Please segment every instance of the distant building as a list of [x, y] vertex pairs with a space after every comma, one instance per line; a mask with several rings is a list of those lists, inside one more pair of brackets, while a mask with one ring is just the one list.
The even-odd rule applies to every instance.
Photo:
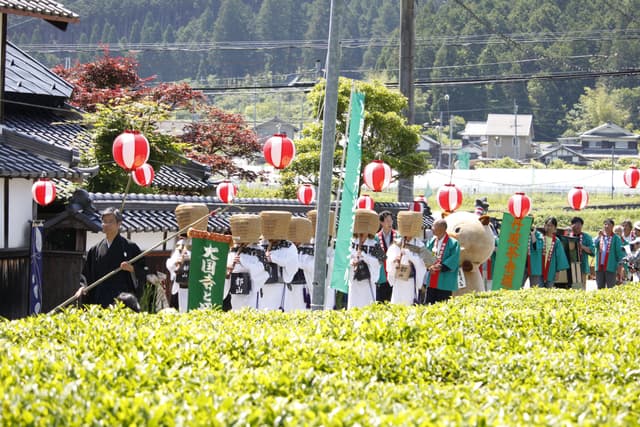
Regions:
[[417, 152], [428, 152], [431, 157], [431, 162], [434, 167], [440, 166], [441, 162], [441, 146], [440, 142], [425, 134], [421, 134], [418, 143]]
[[[588, 160], [587, 164], [594, 160], [608, 159], [612, 156], [619, 157], [627, 156], [632, 157], [638, 155], [638, 140], [640, 136], [629, 131], [615, 124], [608, 122], [585, 132], [577, 136], [558, 138], [559, 146], [554, 151], [562, 148], [562, 152], [568, 153], [572, 152], [579, 155]], [[585, 164], [583, 160], [570, 162], [576, 164]], [[551, 151], [543, 155], [551, 154]]]
[[259, 124], [254, 127], [254, 130], [258, 137], [258, 141], [262, 144], [270, 137], [276, 134], [286, 134], [292, 141], [297, 135], [299, 129], [290, 123], [284, 121], [277, 117], [274, 118]]
[[570, 147], [565, 145], [559, 145], [534, 159], [546, 165], [550, 164], [553, 160], [561, 160], [567, 163], [584, 166], [588, 165], [592, 160], [588, 157], [581, 154], [581, 153]]
[[487, 122], [474, 121], [470, 121], [466, 123], [465, 129], [461, 132], [459, 134], [462, 140], [462, 146], [464, 147], [469, 144], [475, 144], [480, 146], [487, 141]]
[[507, 114], [489, 114], [486, 125], [486, 137], [487, 143], [486, 158], [499, 158], [508, 157], [518, 160], [524, 160], [531, 157], [533, 153], [532, 142], [534, 135], [532, 120], [533, 116], [526, 114], [521, 115]]

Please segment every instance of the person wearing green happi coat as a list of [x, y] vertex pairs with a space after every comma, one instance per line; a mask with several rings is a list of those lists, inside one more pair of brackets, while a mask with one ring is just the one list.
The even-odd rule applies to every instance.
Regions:
[[571, 219], [571, 231], [569, 235], [571, 237], [578, 238], [578, 255], [580, 262], [582, 278], [582, 285], [584, 290], [586, 287], [587, 277], [590, 270], [590, 264], [589, 257], [594, 256], [594, 245], [592, 237], [588, 234], [582, 231], [582, 229], [584, 222], [582, 218], [577, 216]]
[[558, 276], [558, 273], [562, 270], [567, 270], [570, 266], [566, 254], [561, 242], [556, 233], [557, 229], [557, 219], [554, 217], [549, 217], [545, 220], [544, 227], [545, 233], [543, 237], [542, 262], [542, 283], [545, 288], [553, 288]]
[[622, 246], [622, 240], [617, 234], [613, 233], [614, 221], [610, 218], [603, 221], [603, 229], [599, 231], [598, 237], [594, 240], [596, 281], [598, 289], [610, 288], [616, 285], [617, 277], [622, 272], [622, 267], [621, 263], [625, 255], [625, 252]]
[[523, 280], [523, 285], [527, 278], [529, 278], [530, 287], [537, 287], [542, 285], [542, 261], [543, 239], [543, 235], [533, 227], [529, 239], [529, 244], [525, 269]]
[[434, 235], [427, 244], [427, 248], [434, 252], [435, 263], [429, 267], [426, 279], [427, 292], [426, 293], [426, 303], [431, 304], [449, 299], [454, 291], [458, 290], [458, 273], [459, 267], [460, 247], [458, 241], [447, 234], [447, 222], [443, 219], [439, 219], [434, 222], [432, 227]]

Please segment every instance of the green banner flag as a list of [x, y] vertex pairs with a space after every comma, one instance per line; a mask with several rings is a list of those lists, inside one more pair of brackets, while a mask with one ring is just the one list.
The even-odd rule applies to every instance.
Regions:
[[493, 290], [497, 290], [502, 288], [517, 290], [521, 288], [528, 249], [529, 237], [533, 220], [532, 216], [528, 216], [521, 219], [515, 218], [508, 213], [504, 213], [500, 231], [493, 278]]
[[344, 293], [348, 293], [348, 280], [350, 257], [350, 247], [353, 230], [356, 202], [359, 192], [361, 164], [361, 144], [364, 122], [364, 107], [365, 95], [352, 90], [351, 96], [349, 128], [343, 187], [340, 199], [340, 208], [334, 260], [334, 266], [331, 278], [331, 287]]
[[189, 230], [189, 236], [192, 240], [190, 267], [189, 272], [188, 310], [217, 307], [221, 308], [224, 296], [224, 287], [226, 274], [227, 258], [230, 246], [230, 236], [226, 236], [215, 233], [209, 233], [196, 230]]
[[457, 154], [457, 158], [458, 160], [457, 165], [457, 169], [462, 170], [468, 170], [470, 166], [470, 153], [465, 151], [460, 150]]

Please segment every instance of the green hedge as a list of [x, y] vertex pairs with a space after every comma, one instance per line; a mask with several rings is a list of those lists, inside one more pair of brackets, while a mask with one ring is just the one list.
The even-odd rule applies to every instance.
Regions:
[[0, 323], [0, 382], [2, 393], [1, 425], [190, 425], [379, 426], [392, 425], [637, 425], [640, 417], [640, 286], [627, 285], [611, 290], [591, 292], [536, 289], [467, 296], [430, 307], [377, 306], [348, 311], [287, 313], [246, 311], [229, 313], [202, 311], [186, 313], [135, 314], [122, 308], [110, 310], [77, 310]]

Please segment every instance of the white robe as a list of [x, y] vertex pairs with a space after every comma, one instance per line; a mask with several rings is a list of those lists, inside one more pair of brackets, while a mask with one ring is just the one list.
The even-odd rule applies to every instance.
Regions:
[[271, 310], [285, 309], [286, 299], [286, 292], [290, 292], [285, 285], [285, 283], [290, 283], [299, 267], [298, 254], [296, 246], [292, 244], [288, 247], [270, 251], [271, 262], [282, 268], [282, 278], [283, 282], [266, 284], [262, 287], [262, 296], [260, 300], [260, 309]]
[[306, 254], [300, 253], [298, 255], [298, 261], [299, 269], [302, 269], [306, 284], [292, 284], [289, 290], [285, 285], [285, 294], [284, 311], [302, 310], [306, 310], [307, 306], [304, 300], [304, 292], [307, 292], [310, 298], [311, 284], [313, 283], [314, 267], [314, 256]]
[[176, 247], [165, 263], [166, 267], [170, 274], [170, 278], [172, 285], [171, 293], [174, 295], [178, 293], [178, 307], [180, 312], [187, 312], [188, 306], [188, 288], [181, 288], [176, 280], [176, 276], [177, 264], [182, 255], [186, 259], [190, 259], [190, 252], [188, 249], [180, 250], [186, 243], [186, 238], [181, 238], [176, 243]]
[[[392, 288], [391, 303], [407, 305], [412, 305], [417, 297], [420, 288], [423, 284], [426, 273], [426, 268], [420, 255], [406, 248], [403, 249], [395, 243], [388, 248], [386, 263], [387, 278], [389, 283]], [[405, 280], [399, 279], [396, 275], [396, 265], [394, 261], [400, 256], [401, 264], [412, 264], [415, 269], [415, 277]], [[420, 247], [424, 246], [423, 242], [417, 238], [413, 238], [408, 243]]]
[[[349, 275], [349, 288], [347, 308], [362, 307], [376, 302], [376, 284], [379, 278], [380, 270], [380, 263], [377, 258], [363, 251], [360, 256], [365, 262], [369, 268], [370, 278], [366, 280], [358, 280], [354, 279], [354, 267], [350, 262]], [[363, 245], [370, 246], [374, 246], [378, 243], [373, 239], [366, 239]], [[358, 261], [357, 254], [357, 249], [352, 248], [351, 253], [351, 261]]]
[[326, 279], [326, 283], [324, 300], [324, 310], [332, 310], [335, 308], [336, 300], [336, 290], [331, 287], [332, 274], [333, 270], [334, 264], [335, 251], [333, 247], [327, 247], [327, 263], [328, 267]]
[[[232, 310], [238, 310], [244, 307], [251, 307], [257, 309], [259, 308], [259, 294], [269, 276], [262, 261], [257, 256], [241, 253], [240, 256], [240, 262], [235, 265], [232, 271], [234, 273], [249, 273], [251, 280], [251, 289], [248, 295], [236, 294], [231, 294], [231, 304]], [[229, 252], [227, 263], [227, 267], [231, 267], [237, 252]], [[225, 280], [225, 296], [229, 294], [230, 290], [230, 279]], [[249, 245], [248, 248], [258, 249], [262, 249], [259, 245]]]

